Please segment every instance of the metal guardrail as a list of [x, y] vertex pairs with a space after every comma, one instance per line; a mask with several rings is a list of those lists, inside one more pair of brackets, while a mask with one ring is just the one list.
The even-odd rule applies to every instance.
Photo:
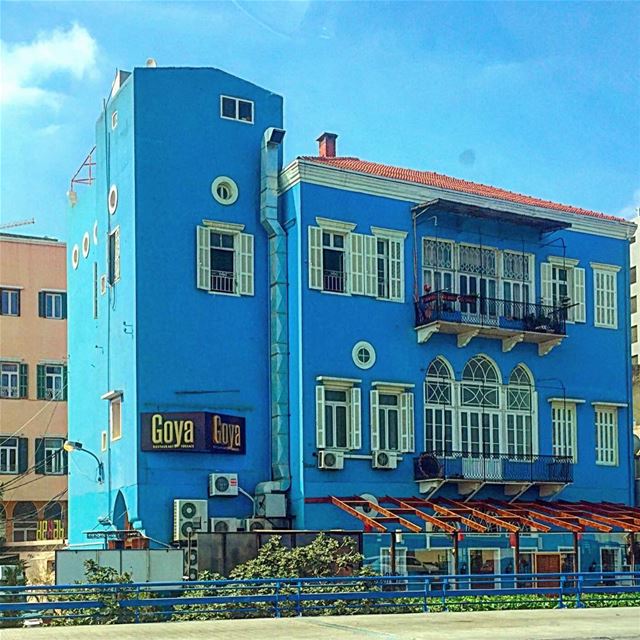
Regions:
[[427, 612], [434, 608], [445, 611], [452, 604], [476, 603], [475, 597], [501, 598], [507, 605], [511, 596], [540, 595], [545, 605], [583, 607], [588, 605], [588, 595], [596, 594], [640, 594], [640, 571], [630, 572], [599, 572], [524, 574], [495, 574], [308, 578], [179, 582], [0, 587], [0, 628], [3, 622], [14, 623], [36, 618], [43, 621], [84, 618], [88, 622], [99, 623], [107, 611], [113, 622], [141, 622], [153, 620], [181, 619], [204, 614], [227, 617], [273, 617], [315, 615], [334, 608], [338, 602], [343, 604], [343, 610], [367, 611], [402, 606]]
[[415, 326], [419, 327], [435, 321], [441, 321], [512, 330], [561, 335], [566, 335], [566, 308], [540, 304], [519, 302], [473, 294], [460, 294], [443, 291], [426, 293], [415, 302]]
[[414, 459], [414, 480], [444, 479], [449, 480], [474, 480], [486, 482], [509, 482], [526, 483], [531, 482], [568, 483], [573, 481], [573, 461], [571, 457], [546, 455], [474, 453], [459, 451], [438, 451], [426, 451]]

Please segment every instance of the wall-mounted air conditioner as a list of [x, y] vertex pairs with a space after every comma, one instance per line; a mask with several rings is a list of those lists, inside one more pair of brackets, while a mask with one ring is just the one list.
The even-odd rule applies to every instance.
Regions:
[[273, 527], [269, 521], [265, 519], [261, 518], [249, 518], [245, 520], [244, 527], [245, 531], [268, 530], [273, 529]]
[[372, 455], [372, 467], [375, 469], [396, 469], [398, 464], [398, 453], [393, 451], [374, 451]]
[[212, 517], [210, 520], [210, 524], [209, 529], [210, 533], [229, 532], [237, 532], [243, 522], [237, 518], [218, 518]]
[[213, 473], [209, 475], [209, 497], [230, 496], [237, 496], [239, 492], [238, 489], [238, 474], [234, 473]]
[[208, 506], [206, 500], [192, 499], [174, 499], [174, 541], [188, 540], [190, 534], [207, 531], [207, 520]]
[[322, 450], [318, 452], [318, 468], [322, 469], [339, 470], [344, 468], [344, 452], [331, 450]]
[[198, 549], [194, 546], [189, 549], [185, 549], [184, 556], [184, 574], [190, 581], [194, 581], [198, 579]]

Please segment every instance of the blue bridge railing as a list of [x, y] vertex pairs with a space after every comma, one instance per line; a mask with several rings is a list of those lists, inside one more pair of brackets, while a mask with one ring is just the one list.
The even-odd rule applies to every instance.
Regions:
[[[56, 586], [0, 587], [0, 626], [21, 624], [26, 621], [57, 624], [140, 622], [223, 617], [227, 618], [320, 615], [331, 613], [360, 613], [382, 612], [391, 608], [426, 612], [467, 605], [482, 609], [494, 599], [508, 606], [517, 596], [534, 595], [530, 607], [579, 607], [589, 606], [589, 597], [611, 594], [619, 602], [625, 597], [637, 604], [640, 600], [640, 571], [630, 572], [596, 572], [564, 573], [346, 577], [143, 583], [63, 585]], [[518, 608], [529, 608], [519, 597]], [[499, 608], [499, 604], [491, 604], [491, 608]], [[480, 603], [476, 596], [485, 596]]]

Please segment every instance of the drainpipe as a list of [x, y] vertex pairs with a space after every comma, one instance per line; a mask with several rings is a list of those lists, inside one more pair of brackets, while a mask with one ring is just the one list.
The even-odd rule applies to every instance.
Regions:
[[279, 148], [285, 134], [285, 130], [271, 127], [264, 132], [261, 148], [261, 173], [260, 220], [267, 233], [269, 242], [270, 302], [270, 368], [271, 380], [270, 384], [271, 426], [271, 481], [259, 483], [256, 488], [257, 495], [288, 491], [291, 480], [289, 461], [289, 378], [288, 361], [289, 351], [287, 321], [287, 290], [286, 233], [278, 219], [278, 198]]

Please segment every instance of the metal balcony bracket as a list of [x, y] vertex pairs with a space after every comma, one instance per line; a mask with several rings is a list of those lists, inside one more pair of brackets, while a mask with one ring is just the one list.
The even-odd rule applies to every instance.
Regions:
[[540, 486], [539, 495], [540, 498], [547, 498], [555, 496], [563, 490], [566, 486], [566, 484], [562, 483], [553, 484], [544, 484]]
[[523, 341], [524, 339], [524, 333], [519, 333], [502, 339], [502, 351], [505, 353], [509, 352], [513, 349], [515, 345]]
[[505, 496], [509, 496], [510, 498], [509, 502], [513, 502], [519, 499], [534, 483], [521, 483], [515, 484], [505, 484]]
[[562, 337], [558, 338], [557, 337], [538, 344], [538, 355], [543, 356], [547, 355], [553, 348], [561, 343], [563, 339]]
[[440, 331], [440, 323], [434, 323], [429, 325], [417, 328], [417, 340], [419, 344], [426, 343], [433, 334]]
[[460, 495], [465, 496], [464, 502], [468, 502], [470, 500], [484, 487], [486, 483], [482, 481], [467, 481], [463, 482], [458, 482], [458, 491]]
[[419, 493], [424, 495], [427, 500], [431, 499], [437, 492], [445, 483], [445, 480], [437, 479], [432, 480], [422, 480], [418, 482]]
[[462, 332], [457, 334], [457, 346], [460, 348], [466, 347], [472, 339], [478, 335], [481, 329], [475, 328], [476, 329], [471, 329], [467, 331]]

